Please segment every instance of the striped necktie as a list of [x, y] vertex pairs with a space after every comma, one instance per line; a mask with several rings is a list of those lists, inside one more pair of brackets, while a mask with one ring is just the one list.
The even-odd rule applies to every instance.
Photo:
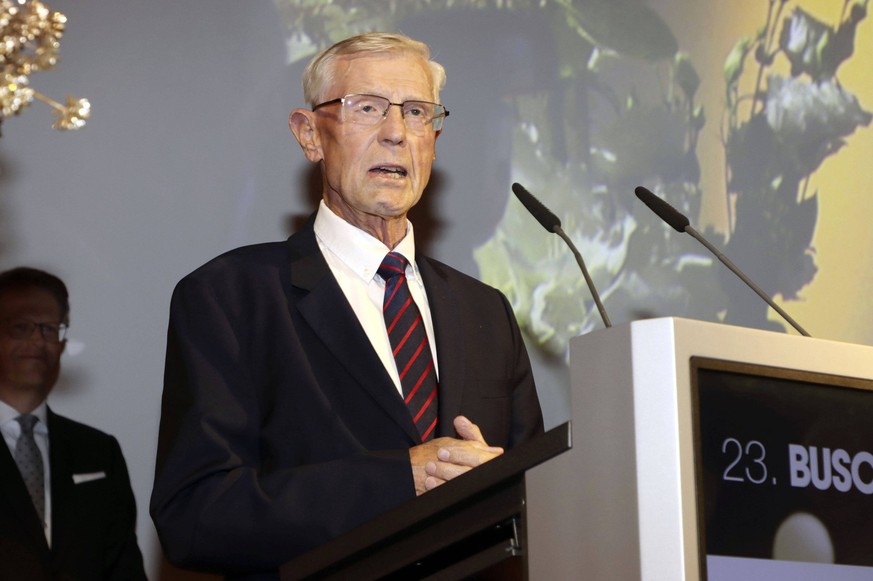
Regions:
[[408, 261], [400, 253], [390, 252], [383, 260], [377, 273], [385, 280], [386, 285], [383, 303], [383, 314], [390, 342], [400, 378], [404, 399], [423, 442], [433, 438], [438, 416], [437, 381], [433, 358], [422, 316], [411, 295], [405, 274]]
[[23, 414], [16, 418], [21, 427], [21, 433], [16, 444], [14, 458], [40, 519], [44, 521], [45, 515], [44, 476], [43, 460], [34, 438], [33, 428], [39, 418], [30, 414]]

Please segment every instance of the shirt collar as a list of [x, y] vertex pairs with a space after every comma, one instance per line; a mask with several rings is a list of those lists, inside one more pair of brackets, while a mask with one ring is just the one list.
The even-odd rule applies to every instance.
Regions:
[[[47, 433], [47, 405], [44, 400], [39, 406], [29, 413], [38, 417], [39, 421], [35, 426], [35, 431]], [[13, 421], [22, 413], [0, 400], [0, 424], [4, 425], [8, 422]]]
[[[321, 200], [315, 220], [314, 230], [319, 241], [354, 273], [366, 282], [370, 281], [375, 275], [385, 255], [391, 250], [381, 241], [339, 217]], [[407, 234], [393, 250], [405, 256], [412, 266], [414, 276], [418, 276], [415, 254], [414, 231], [411, 222], [407, 219]]]

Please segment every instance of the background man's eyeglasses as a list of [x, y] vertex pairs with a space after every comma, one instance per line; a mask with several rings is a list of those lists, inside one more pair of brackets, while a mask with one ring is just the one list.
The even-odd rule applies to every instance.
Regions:
[[343, 97], [327, 101], [314, 106], [313, 111], [330, 105], [342, 104], [341, 110], [342, 120], [362, 125], [373, 126], [378, 124], [386, 118], [391, 106], [399, 106], [408, 129], [416, 131], [423, 131], [432, 125], [433, 130], [437, 132], [442, 130], [445, 117], [449, 116], [449, 111], [441, 104], [424, 101], [411, 100], [400, 103], [392, 103], [389, 99], [379, 96], [364, 94], [351, 94]]
[[12, 321], [7, 321], [2, 324], [2, 331], [7, 337], [18, 340], [28, 339], [32, 336], [35, 329], [39, 330], [41, 336], [49, 343], [58, 343], [65, 340], [68, 325], [64, 324], [39, 323], [21, 320], [16, 320]]

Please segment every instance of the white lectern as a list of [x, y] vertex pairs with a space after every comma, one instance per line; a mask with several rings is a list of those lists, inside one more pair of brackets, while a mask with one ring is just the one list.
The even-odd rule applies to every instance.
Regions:
[[[869, 523], [873, 521], [873, 390], [873, 348], [824, 340], [673, 318], [640, 321], [580, 336], [571, 342], [571, 450], [529, 471], [526, 478], [529, 578], [535, 581], [551, 579], [677, 581], [740, 579], [873, 579], [873, 548]], [[796, 514], [812, 517], [798, 525], [783, 517]]]

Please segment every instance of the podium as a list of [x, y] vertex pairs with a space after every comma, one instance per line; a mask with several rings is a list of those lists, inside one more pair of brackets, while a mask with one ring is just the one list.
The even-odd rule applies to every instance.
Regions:
[[[873, 488], [873, 455], [873, 347], [675, 318], [661, 318], [634, 322], [574, 338], [571, 345], [571, 416], [573, 449], [527, 473], [527, 526], [530, 580], [582, 579], [596, 581], [720, 581], [873, 579], [873, 536], [868, 531], [873, 520], [873, 496], [854, 487], [846, 492], [793, 486], [788, 454], [790, 444], [816, 447], [820, 459], [824, 448], [845, 450], [859, 462], [861, 487]], [[773, 559], [773, 542], [783, 518], [798, 508], [819, 520], [832, 535], [838, 564], [825, 570], [826, 564], [795, 565]]]
[[[779, 578], [771, 568], [796, 567], [788, 578], [799, 579], [815, 565], [789, 565], [768, 555], [780, 521], [793, 502], [812, 506], [831, 490], [819, 490], [824, 473], [813, 465], [827, 447], [833, 458], [849, 457], [842, 466], [834, 459], [830, 485], [848, 489], [838, 494], [837, 503], [851, 501], [851, 516], [824, 506], [817, 516], [841, 555], [835, 567], [859, 568], [861, 575], [873, 576], [873, 555], [866, 561], [873, 538], [868, 525], [873, 519], [873, 428], [865, 426], [873, 415], [873, 348], [684, 319], [666, 318], [634, 322], [578, 337], [571, 342], [571, 398], [570, 421], [472, 471], [282, 566], [281, 579], [431, 579], [709, 581]], [[842, 426], [849, 434], [806, 429], [824, 413], [840, 418], [849, 409], [855, 418]], [[757, 528], [748, 532], [730, 519], [741, 514]], [[858, 536], [856, 550], [840, 531], [847, 527]], [[809, 579], [833, 577], [833, 571], [817, 569]]]
[[526, 578], [525, 488], [524, 477], [527, 471], [570, 448], [570, 425], [565, 423], [495, 459], [283, 565], [279, 572], [281, 581], [295, 581], [305, 579], [352, 579], [359, 581], [382, 579], [408, 579], [453, 580], [473, 577], [484, 580], [509, 581]]

